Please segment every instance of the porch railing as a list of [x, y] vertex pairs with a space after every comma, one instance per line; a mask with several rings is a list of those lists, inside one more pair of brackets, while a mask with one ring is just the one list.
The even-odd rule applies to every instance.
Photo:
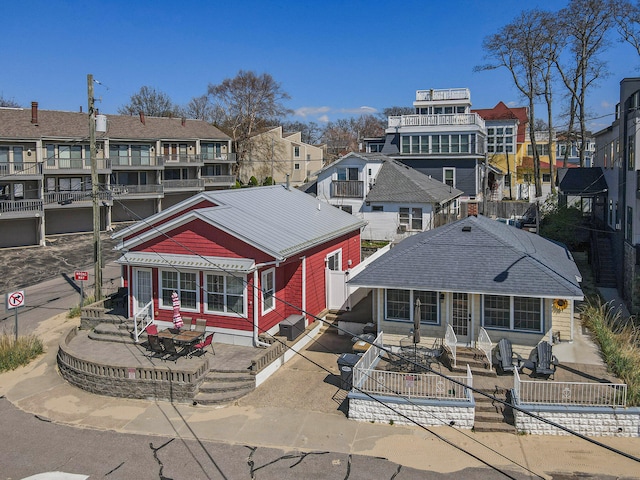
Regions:
[[433, 114], [429, 115], [421, 114], [394, 116], [388, 117], [388, 128], [403, 127], [426, 126], [461, 125], [466, 125], [475, 126], [484, 129], [485, 123], [483, 119], [476, 113], [457, 113], [453, 114]]
[[25, 200], [0, 200], [0, 214], [12, 212], [39, 212], [43, 210], [43, 201], [38, 199], [29, 199]]
[[153, 314], [153, 300], [151, 300], [141, 309], [134, 315], [134, 332], [135, 342], [138, 343], [140, 335], [145, 331], [146, 327], [152, 323], [154, 319]]
[[[374, 364], [376, 360], [381, 354], [381, 350], [380, 345], [382, 345], [383, 332], [381, 331], [373, 341], [371, 347], [363, 354], [361, 358], [357, 363], [354, 369], [354, 380], [357, 371], [361, 369], [368, 369], [373, 368]], [[355, 383], [357, 386], [357, 380]]]
[[456, 360], [456, 355], [457, 337], [451, 325], [448, 323], [444, 339], [444, 345], [450, 350], [452, 355], [454, 369], [457, 365]]
[[364, 194], [364, 181], [335, 180], [331, 182], [331, 197], [357, 198], [363, 198]]
[[484, 353], [487, 359], [490, 372], [492, 369], [492, 360], [491, 358], [493, 346], [492, 342], [486, 330], [481, 326], [476, 344], [476, 347]]
[[517, 370], [514, 370], [514, 392], [518, 401], [526, 404], [565, 405], [592, 407], [626, 407], [627, 389], [627, 384], [601, 383], [563, 382], [549, 381], [529, 381], [521, 380]]

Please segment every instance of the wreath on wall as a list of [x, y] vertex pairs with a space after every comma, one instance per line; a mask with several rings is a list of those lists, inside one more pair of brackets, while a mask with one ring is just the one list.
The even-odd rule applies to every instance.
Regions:
[[565, 299], [554, 299], [553, 303], [553, 307], [556, 309], [560, 311], [564, 311], [568, 306], [569, 302]]

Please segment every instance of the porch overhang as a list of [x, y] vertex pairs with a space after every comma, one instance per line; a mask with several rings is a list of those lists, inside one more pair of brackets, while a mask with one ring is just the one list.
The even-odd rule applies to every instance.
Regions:
[[191, 255], [169, 254], [161, 254], [153, 252], [129, 252], [122, 255], [116, 262], [125, 265], [148, 267], [168, 267], [200, 270], [219, 271], [239, 273], [247, 273], [252, 272], [255, 268], [255, 261], [252, 259]]

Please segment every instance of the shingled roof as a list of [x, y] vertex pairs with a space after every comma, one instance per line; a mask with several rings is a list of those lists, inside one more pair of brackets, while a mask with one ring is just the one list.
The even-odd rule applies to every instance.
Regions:
[[364, 270], [349, 281], [350, 285], [377, 288], [414, 289], [430, 291], [459, 292], [537, 297], [582, 299], [583, 295], [579, 285], [580, 273], [566, 247], [539, 236], [482, 216], [476, 217], [472, 216], [441, 227], [408, 237], [369, 265]]
[[463, 194], [463, 192], [444, 183], [434, 179], [414, 169], [394, 160], [388, 158], [385, 159], [377, 176], [375, 184], [366, 197], [366, 201], [373, 202], [393, 202], [439, 204], [449, 201]]
[[[0, 108], [0, 138], [27, 140], [35, 140], [43, 138], [62, 139], [75, 139], [88, 137], [89, 133], [88, 113], [45, 110], [37, 110], [35, 123], [32, 109], [16, 108]], [[96, 138], [153, 140], [164, 139], [168, 140], [211, 139], [228, 141], [230, 137], [217, 128], [202, 120], [162, 117], [150, 117], [114, 115], [107, 115], [107, 133], [96, 132]]]

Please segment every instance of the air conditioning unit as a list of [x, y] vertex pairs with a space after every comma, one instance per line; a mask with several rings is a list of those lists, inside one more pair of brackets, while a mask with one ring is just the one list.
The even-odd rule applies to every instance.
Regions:
[[615, 228], [615, 230], [619, 231], [620, 229], [621, 231], [621, 223], [616, 223]]
[[400, 233], [406, 233], [407, 227], [407, 225], [399, 225], [397, 229], [397, 232]]

